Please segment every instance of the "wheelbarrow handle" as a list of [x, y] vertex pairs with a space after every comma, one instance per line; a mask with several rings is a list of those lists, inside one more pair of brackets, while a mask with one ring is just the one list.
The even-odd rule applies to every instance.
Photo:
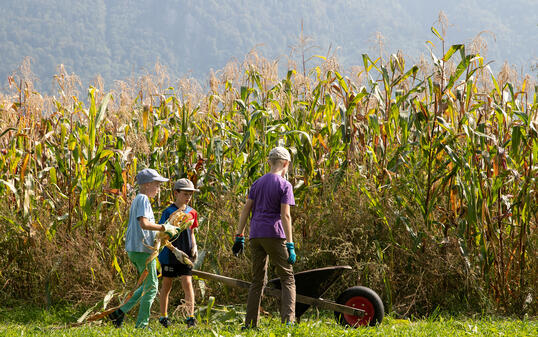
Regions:
[[248, 289], [250, 287], [251, 283], [241, 280], [215, 274], [201, 271], [193, 269], [192, 271], [192, 275], [194, 275], [204, 279], [212, 280], [224, 283], [224, 284], [235, 287], [246, 288]]
[[[302, 303], [315, 306], [324, 309], [340, 312], [344, 314], [360, 317], [364, 316], [365, 312], [364, 310], [359, 309], [344, 305], [331, 301], [320, 298], [315, 298], [302, 295], [296, 293], [296, 301]], [[251, 284], [252, 283], [241, 280], [192, 269], [192, 274], [204, 279], [218, 281], [230, 286], [249, 289]], [[264, 292], [268, 295], [279, 298], [281, 297], [281, 290], [266, 286]]]

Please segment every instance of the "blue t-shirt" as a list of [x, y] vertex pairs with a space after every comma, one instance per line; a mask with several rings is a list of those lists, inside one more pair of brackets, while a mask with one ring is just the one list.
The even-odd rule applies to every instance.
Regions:
[[[173, 240], [171, 242], [173, 246], [183, 251], [190, 257], [191, 257], [192, 244], [191, 239], [191, 232], [194, 228], [198, 227], [198, 218], [197, 213], [191, 206], [187, 206], [184, 212], [190, 216], [194, 220], [192, 225], [188, 228], [184, 230]], [[164, 247], [158, 256], [159, 261], [162, 265], [175, 264], [181, 263], [176, 259], [174, 254], [166, 247]], [[178, 207], [174, 204], [172, 204], [164, 210], [160, 219], [159, 224], [164, 224], [171, 214], [178, 210]]]
[[281, 219], [281, 204], [295, 205], [293, 189], [290, 183], [278, 174], [267, 173], [254, 182], [250, 189], [248, 198], [253, 200], [252, 215], [250, 223], [250, 238], [286, 238]]
[[133, 201], [130, 207], [128, 228], [126, 234], [126, 251], [131, 252], [139, 252], [152, 253], [151, 249], [145, 247], [144, 245], [153, 246], [156, 233], [156, 231], [142, 229], [140, 226], [139, 217], [146, 217], [150, 223], [155, 223], [154, 215], [149, 198], [144, 194], [138, 194]]

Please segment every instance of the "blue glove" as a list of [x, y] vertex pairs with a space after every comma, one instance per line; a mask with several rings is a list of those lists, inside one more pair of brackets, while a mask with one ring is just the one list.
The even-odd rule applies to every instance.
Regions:
[[287, 242], [286, 245], [289, 256], [287, 262], [293, 265], [296, 261], [296, 256], [293, 242]]
[[245, 239], [243, 235], [237, 234], [236, 233], [235, 239], [234, 246], [233, 244], [232, 251], [235, 256], [237, 256], [244, 251], [244, 247]]

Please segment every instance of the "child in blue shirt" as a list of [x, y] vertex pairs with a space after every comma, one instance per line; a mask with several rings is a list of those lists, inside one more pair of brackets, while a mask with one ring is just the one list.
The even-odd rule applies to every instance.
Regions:
[[[150, 199], [155, 197], [159, 191], [161, 182], [165, 182], [169, 179], [162, 177], [155, 169], [144, 169], [138, 173], [136, 179], [139, 186], [139, 193], [132, 202], [129, 214], [129, 219], [128, 228], [126, 234], [126, 250], [129, 258], [133, 263], [137, 269], [138, 273], [142, 274], [146, 268], [146, 261], [152, 253], [151, 247], [154, 245], [155, 236], [157, 231], [165, 231], [169, 233], [177, 232], [174, 226], [167, 224], [159, 225], [155, 223], [154, 214], [151, 206]], [[113, 323], [115, 327], [121, 327], [124, 319], [124, 315], [140, 300], [140, 305], [137, 320], [135, 326], [138, 328], [145, 328], [148, 326], [151, 306], [157, 293], [158, 284], [156, 266], [156, 262], [154, 258], [148, 265], [148, 274], [143, 283], [134, 293], [127, 303], [123, 304], [120, 308], [109, 315], [109, 318]]]
[[169, 206], [163, 213], [159, 223], [163, 223], [169, 218], [171, 214], [179, 210], [188, 215], [188, 227], [180, 232], [179, 236], [171, 241], [176, 250], [174, 254], [168, 247], [164, 247], [158, 257], [162, 268], [162, 288], [160, 294], [160, 306], [161, 314], [159, 321], [164, 327], [168, 327], [171, 323], [167, 313], [168, 308], [169, 296], [172, 286], [173, 279], [179, 277], [185, 296], [187, 315], [186, 323], [188, 327], [193, 327], [196, 323], [194, 316], [194, 292], [192, 284], [192, 268], [176, 258], [175, 254], [179, 254], [178, 250], [184, 253], [192, 260], [196, 260], [197, 256], [197, 246], [194, 231], [198, 224], [198, 215], [196, 211], [188, 205], [193, 195], [193, 191], [199, 191], [190, 180], [183, 178], [175, 183], [173, 192], [174, 196], [174, 203]]

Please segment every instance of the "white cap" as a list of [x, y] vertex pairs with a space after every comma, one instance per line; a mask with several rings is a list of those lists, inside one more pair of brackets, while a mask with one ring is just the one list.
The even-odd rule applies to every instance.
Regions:
[[268, 158], [271, 159], [281, 159], [286, 160], [291, 162], [291, 156], [289, 152], [286, 148], [280, 146], [273, 148], [269, 153]]

